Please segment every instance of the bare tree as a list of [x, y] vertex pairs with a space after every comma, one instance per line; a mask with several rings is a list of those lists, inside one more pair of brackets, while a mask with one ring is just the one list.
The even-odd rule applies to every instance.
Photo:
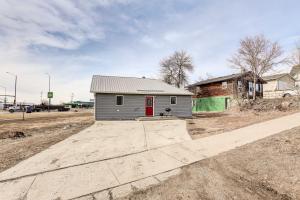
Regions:
[[199, 76], [198, 79], [200, 81], [202, 81], [214, 78], [216, 77], [208, 73], [206, 73], [205, 76]]
[[204, 77], [200, 75], [198, 78], [198, 81], [204, 81], [206, 79]]
[[183, 51], [175, 51], [174, 54], [167, 58], [162, 60], [160, 64], [161, 68], [161, 73], [165, 82], [169, 84], [173, 84], [178, 88], [182, 85], [186, 83], [187, 83], [187, 71], [192, 72], [194, 68], [191, 56], [188, 55], [187, 52]]
[[169, 84], [174, 84], [175, 80], [174, 78], [175, 74], [174, 65], [173, 67], [172, 60], [169, 58], [165, 58], [167, 59], [163, 59], [160, 64], [161, 68], [161, 73], [163, 76], [163, 81]]
[[291, 64], [294, 66], [300, 65], [300, 41], [298, 41], [296, 45], [296, 47], [292, 55], [291, 60]]
[[213, 74], [207, 73], [206, 74], [206, 79], [211, 79], [216, 77], [212, 75]]
[[253, 94], [253, 99], [256, 100], [256, 87], [257, 79], [260, 78], [267, 72], [274, 69], [278, 65], [288, 62], [287, 58], [282, 58], [283, 52], [282, 48], [280, 46], [277, 42], [272, 42], [264, 37], [263, 35], [258, 35], [253, 37], [247, 37], [240, 41], [240, 46], [237, 52], [232, 57], [232, 58], [228, 61], [232, 63], [234, 68], [238, 69], [242, 72], [252, 72], [252, 79], [254, 87]]

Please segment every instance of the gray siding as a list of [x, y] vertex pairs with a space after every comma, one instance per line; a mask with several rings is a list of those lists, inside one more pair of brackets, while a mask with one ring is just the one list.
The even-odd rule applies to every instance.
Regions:
[[[142, 117], [145, 116], [145, 95], [124, 95], [124, 104], [121, 106], [116, 106], [116, 94], [95, 94], [95, 120], [112, 119], [134, 119], [138, 117]], [[177, 105], [170, 105], [170, 96], [154, 96], [154, 113], [157, 117], [161, 112], [165, 113], [165, 108], [170, 107], [172, 110], [172, 115], [180, 117], [192, 117], [192, 107], [191, 96], [177, 96]]]
[[144, 101], [144, 96], [142, 95], [124, 95], [124, 104], [121, 106], [117, 106], [116, 103], [116, 95], [112, 94], [96, 94], [95, 114], [95, 118], [96, 120], [107, 119], [133, 119], [137, 117], [140, 117], [145, 115]]
[[177, 104], [175, 105], [171, 105], [170, 102], [170, 96], [156, 96], [155, 99], [155, 109], [154, 107], [155, 115], [157, 116], [161, 113], [165, 113], [165, 109], [169, 107], [170, 109], [171, 107], [171, 114], [178, 117], [191, 117], [192, 115], [192, 100], [191, 96], [176, 96], [177, 98]]

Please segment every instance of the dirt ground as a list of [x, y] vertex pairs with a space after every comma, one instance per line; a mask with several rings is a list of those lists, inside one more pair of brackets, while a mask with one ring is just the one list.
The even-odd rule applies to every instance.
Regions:
[[10, 114], [4, 113], [0, 113], [0, 172], [13, 166], [19, 162], [31, 156], [68, 137], [73, 134], [77, 133], [83, 129], [93, 124], [93, 116], [92, 111], [83, 111], [81, 112], [56, 112], [46, 113], [48, 112], [26, 114], [24, 122], [21, 117], [22, 113], [16, 113]]
[[225, 132], [235, 129], [241, 128], [249, 125], [265, 121], [280, 117], [294, 113], [300, 111], [294, 110], [292, 111], [278, 111], [260, 112], [246, 111], [240, 112], [226, 111], [228, 112], [210, 113], [209, 112], [203, 113], [193, 114], [193, 119], [187, 119], [187, 125], [188, 131], [193, 139], [195, 139]]
[[135, 192], [126, 197], [120, 199], [125, 200], [214, 200], [218, 199], [223, 200], [229, 199], [258, 200], [272, 199], [273, 200], [293, 200], [300, 199], [300, 127], [299, 127], [264, 139], [221, 154], [217, 156], [203, 160], [188, 166], [182, 168], [182, 173], [171, 178], [166, 181], [142, 191]]

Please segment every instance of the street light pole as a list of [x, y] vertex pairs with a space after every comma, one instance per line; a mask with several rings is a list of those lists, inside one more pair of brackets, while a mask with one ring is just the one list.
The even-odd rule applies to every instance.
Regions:
[[5, 92], [4, 99], [4, 105], [3, 109], [7, 108], [6, 107], [7, 98], [6, 95], [6, 87], [0, 85], [0, 87], [4, 88]]
[[16, 95], [17, 85], [17, 75], [14, 74], [9, 72], [6, 72], [6, 73], [11, 75], [15, 77], [15, 90], [14, 101], [14, 105], [18, 104], [17, 103]]
[[[49, 85], [48, 96], [51, 91], [50, 84], [51, 77], [49, 73], [46, 73], [47, 76], [48, 74], [49, 81], [48, 85], [49, 83], [48, 87]], [[51, 98], [47, 97], [49, 98], [48, 108], [48, 112], [50, 112], [50, 110]]]

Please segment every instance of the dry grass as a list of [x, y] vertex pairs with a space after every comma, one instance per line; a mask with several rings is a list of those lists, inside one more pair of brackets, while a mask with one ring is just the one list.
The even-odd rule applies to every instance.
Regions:
[[202, 113], [194, 114], [192, 119], [187, 119], [187, 127], [190, 134], [193, 139], [195, 139], [221, 133], [240, 128], [261, 122], [288, 115], [300, 111], [288, 111], [284, 112], [280, 111], [260, 112], [256, 112], [250, 111], [246, 112], [242, 112], [226, 111], [228, 112], [214, 113]]
[[[19, 162], [40, 152], [52, 145], [72, 135], [93, 124], [93, 117], [91, 112], [72, 112], [62, 113], [54, 112], [52, 113], [35, 113], [29, 114], [25, 121], [19, 119], [19, 113], [9, 114], [4, 114], [0, 115], [0, 118], [4, 119], [3, 115], [9, 115], [9, 120], [5, 120], [0, 121], [0, 171], [10, 168]], [[23, 132], [25, 137], [18, 138], [13, 137], [16, 132]]]

